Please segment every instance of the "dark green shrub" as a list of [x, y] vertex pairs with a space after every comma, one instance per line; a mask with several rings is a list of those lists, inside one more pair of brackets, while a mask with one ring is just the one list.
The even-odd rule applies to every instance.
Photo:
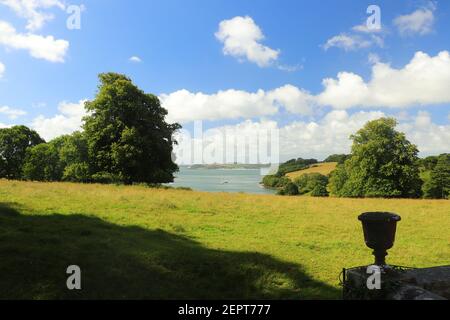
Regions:
[[298, 188], [300, 194], [308, 194], [312, 196], [328, 196], [327, 186], [328, 182], [328, 178], [322, 174], [316, 173], [309, 174], [305, 174], [296, 179], [295, 182]]
[[282, 195], [292, 196], [299, 195], [299, 191], [297, 186], [295, 183], [291, 182], [289, 182], [281, 189], [282, 191], [282, 193], [278, 193]]
[[290, 179], [284, 176], [280, 177], [279, 177], [275, 175], [268, 175], [263, 178], [263, 185], [267, 188], [283, 188], [286, 184], [290, 182]]
[[327, 189], [326, 185], [321, 184], [317, 184], [312, 190], [310, 193], [310, 196], [315, 197], [327, 197], [329, 194], [327, 190]]

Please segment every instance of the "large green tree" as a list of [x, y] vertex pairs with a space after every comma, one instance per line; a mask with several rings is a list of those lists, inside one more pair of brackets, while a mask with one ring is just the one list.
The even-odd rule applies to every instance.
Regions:
[[94, 177], [108, 175], [119, 181], [128, 184], [133, 182], [156, 183], [173, 182], [173, 173], [179, 169], [172, 159], [172, 154], [174, 141], [172, 137], [175, 131], [180, 128], [179, 124], [168, 124], [165, 120], [168, 111], [161, 107], [159, 99], [155, 96], [142, 91], [126, 76], [114, 73], [99, 74], [100, 85], [95, 99], [86, 103], [85, 107], [89, 115], [85, 117], [84, 129], [87, 140], [91, 168]]
[[20, 179], [22, 176], [22, 169], [27, 150], [32, 147], [45, 142], [39, 135], [38, 133], [24, 126], [13, 126], [15, 127], [0, 129], [0, 178], [15, 179]]
[[395, 130], [397, 123], [395, 119], [389, 118], [382, 118], [367, 123], [364, 127], [350, 137], [353, 141], [351, 157], [335, 170], [330, 179], [330, 190], [334, 195], [348, 197], [419, 197], [421, 192], [421, 181], [419, 176], [418, 159], [418, 150], [416, 146], [408, 141], [404, 134]]

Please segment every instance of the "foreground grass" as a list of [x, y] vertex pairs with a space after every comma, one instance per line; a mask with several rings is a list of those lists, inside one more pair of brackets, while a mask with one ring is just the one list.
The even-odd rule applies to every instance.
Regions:
[[293, 172], [286, 174], [291, 180], [294, 180], [302, 175], [306, 174], [315, 173], [319, 173], [323, 175], [327, 175], [331, 173], [331, 172], [335, 170], [338, 163], [336, 162], [329, 162], [327, 163], [320, 163], [310, 166], [309, 168]]
[[[59, 298], [245, 298], [334, 299], [340, 297], [338, 276], [342, 268], [368, 264], [373, 261], [370, 250], [365, 246], [357, 216], [362, 212], [376, 210], [395, 212], [403, 216], [398, 228], [396, 245], [389, 251], [388, 262], [394, 264], [422, 267], [450, 264], [450, 201], [414, 200], [344, 199], [300, 197], [288, 197], [235, 194], [214, 194], [176, 190], [161, 190], [139, 187], [11, 182], [0, 180], [0, 298], [52, 299]], [[66, 267], [74, 263], [82, 268], [82, 291], [75, 292], [66, 290]]]

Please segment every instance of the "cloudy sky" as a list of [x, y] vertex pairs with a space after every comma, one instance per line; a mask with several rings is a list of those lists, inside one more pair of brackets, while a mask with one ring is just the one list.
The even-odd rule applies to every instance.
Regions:
[[[264, 128], [277, 128], [280, 132], [281, 160], [302, 156], [322, 159], [329, 154], [349, 152], [350, 142], [348, 137], [368, 121], [384, 116], [397, 117], [401, 129], [410, 140], [418, 145], [422, 156], [450, 151], [450, 2], [422, 0], [400, 1], [308, 1], [152, 0], [83, 0], [0, 0], [0, 128], [22, 123], [31, 127], [47, 139], [79, 129], [84, 112], [83, 101], [94, 98], [97, 87], [97, 73], [112, 71], [126, 73], [140, 88], [159, 96], [163, 105], [169, 112], [168, 120], [178, 122], [191, 131], [195, 120], [203, 120], [203, 129], [230, 128], [243, 132]], [[371, 3], [380, 8], [380, 28], [366, 23], [375, 11], [366, 12]]]

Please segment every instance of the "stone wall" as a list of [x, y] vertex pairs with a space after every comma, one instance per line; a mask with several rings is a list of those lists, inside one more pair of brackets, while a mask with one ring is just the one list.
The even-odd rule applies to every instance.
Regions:
[[346, 270], [343, 292], [343, 299], [350, 299], [377, 300], [385, 299], [390, 300], [450, 300], [450, 266], [444, 266], [429, 268], [414, 269], [408, 268], [400, 268], [393, 266], [387, 266], [380, 276], [381, 280], [381, 289], [368, 290], [367, 279], [371, 275], [367, 273], [367, 267], [360, 267]]

